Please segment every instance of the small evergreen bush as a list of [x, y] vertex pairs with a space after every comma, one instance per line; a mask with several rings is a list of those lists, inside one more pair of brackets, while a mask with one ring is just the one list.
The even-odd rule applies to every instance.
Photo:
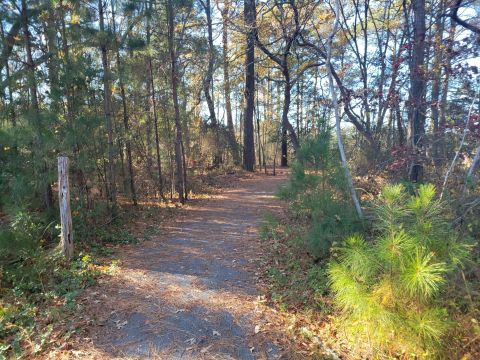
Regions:
[[292, 167], [289, 183], [279, 191], [278, 196], [283, 199], [290, 201], [293, 214], [301, 222], [307, 224], [308, 229], [301, 240], [308, 251], [316, 261], [328, 259], [331, 246], [351, 234], [360, 230], [362, 225], [355, 212], [350, 199], [343, 170], [340, 163], [337, 150], [332, 144], [331, 130], [325, 126], [319, 126], [319, 135], [305, 139], [297, 155], [297, 160]]
[[421, 185], [416, 195], [408, 196], [402, 185], [392, 185], [385, 188], [374, 208], [374, 239], [369, 243], [361, 235], [354, 235], [347, 238], [344, 245], [336, 249], [338, 257], [329, 264], [328, 272], [335, 298], [335, 304], [342, 311], [338, 323], [345, 332], [346, 337], [364, 357], [395, 356], [405, 356], [411, 358], [434, 358], [441, 353], [441, 341], [451, 324], [442, 297], [443, 290], [452, 274], [467, 256], [468, 248], [465, 242], [459, 238], [449, 223], [442, 202], [435, 199], [435, 188], [431, 185]]

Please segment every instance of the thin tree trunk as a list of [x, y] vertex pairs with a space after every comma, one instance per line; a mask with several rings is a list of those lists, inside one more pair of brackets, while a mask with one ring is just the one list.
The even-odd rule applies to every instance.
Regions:
[[158, 188], [160, 197], [164, 197], [163, 191], [164, 185], [162, 168], [160, 142], [158, 123], [158, 118], [156, 102], [156, 94], [154, 84], [153, 74], [152, 67], [152, 60], [153, 59], [149, 58], [149, 63], [148, 68], [149, 74], [150, 102], [151, 111], [153, 112], [155, 141], [156, 157], [158, 176]]
[[[286, 65], [283, 70], [284, 79], [285, 83], [284, 90], [284, 101], [282, 115], [282, 125], [284, 129], [288, 132], [293, 149], [295, 153], [296, 153], [300, 146], [297, 135], [295, 131], [288, 118], [289, 111], [291, 102], [291, 88], [292, 86], [290, 77], [290, 73]], [[285, 56], [284, 63], [287, 64], [287, 56]]]
[[359, 200], [356, 193], [351, 175], [349, 170], [342, 139], [341, 129], [340, 125], [341, 121], [341, 117], [335, 89], [332, 71], [331, 60], [332, 47], [333, 39], [338, 29], [339, 23], [339, 14], [340, 0], [336, 0], [334, 9], [335, 15], [335, 22], [332, 31], [329, 36], [327, 46], [327, 57], [326, 61], [329, 87], [333, 105], [336, 123], [336, 131], [337, 141], [342, 163], [347, 180], [353, 202], [359, 218], [362, 219], [363, 215]]
[[21, 12], [25, 46], [25, 50], [27, 57], [27, 72], [28, 84], [33, 111], [34, 122], [34, 126], [36, 129], [36, 137], [35, 141], [37, 149], [35, 162], [35, 166], [39, 168], [37, 172], [41, 180], [45, 209], [50, 209], [53, 204], [53, 195], [50, 183], [48, 179], [48, 169], [46, 161], [41, 159], [43, 155], [44, 147], [42, 139], [42, 130], [41, 117], [38, 96], [37, 84], [35, 76], [35, 65], [33, 60], [31, 36], [29, 29], [29, 21], [26, 0], [22, 0], [22, 7]]
[[261, 147], [260, 126], [260, 113], [259, 102], [259, 98], [258, 85], [256, 89], [256, 100], [255, 113], [256, 123], [257, 143], [258, 164], [260, 170], [262, 167], [262, 160]]
[[[281, 166], [288, 166], [288, 154], [287, 131], [290, 136], [290, 140], [295, 153], [300, 147], [297, 135], [293, 127], [288, 119], [288, 115], [290, 107], [291, 99], [291, 85], [290, 74], [288, 68], [284, 67], [283, 71], [284, 79], [284, 100], [282, 114], [282, 151]], [[285, 57], [285, 63], [287, 60]]]
[[443, 12], [444, 8], [442, 0], [440, 7], [437, 12], [435, 20], [435, 32], [433, 48], [434, 54], [432, 69], [433, 77], [431, 93], [431, 114], [433, 126], [433, 143], [432, 141], [433, 156], [435, 164], [439, 165], [439, 147], [439, 102], [442, 70], [441, 65], [443, 50], [443, 41], [444, 21]]
[[405, 143], [405, 137], [404, 130], [399, 102], [395, 106], [395, 115], [397, 124], [398, 140], [398, 144], [400, 145], [404, 145]]
[[50, 84], [50, 96], [52, 108], [53, 111], [57, 116], [61, 109], [61, 94], [59, 80], [58, 50], [57, 47], [57, 38], [56, 17], [54, 5], [49, 2], [48, 5], [48, 9], [46, 17], [46, 24], [45, 26], [48, 50], [48, 60], [47, 65]]
[[99, 0], [98, 4], [99, 8], [99, 18], [100, 32], [102, 36], [100, 46], [103, 70], [103, 79], [104, 97], [103, 101], [104, 105], [104, 115], [106, 123], [108, 138], [107, 146], [108, 148], [108, 164], [107, 168], [108, 198], [109, 204], [111, 207], [112, 215], [116, 210], [116, 179], [114, 161], [114, 145], [113, 122], [111, 111], [111, 96], [110, 73], [107, 48], [105, 32], [104, 15], [103, 0]]
[[425, 0], [413, 0], [412, 2], [414, 17], [413, 28], [414, 34], [413, 45], [410, 68], [410, 96], [409, 100], [410, 110], [409, 118], [410, 132], [410, 144], [415, 154], [414, 159], [410, 167], [410, 171], [409, 176], [411, 181], [416, 182], [422, 181], [423, 177], [423, 167], [422, 160], [425, 149], [424, 149], [426, 102], [425, 96], [426, 92], [425, 63], [425, 36], [426, 32], [425, 9]]
[[125, 141], [127, 157], [128, 172], [129, 174], [128, 182], [130, 187], [130, 193], [132, 201], [135, 206], [137, 205], [137, 198], [135, 184], [135, 175], [133, 167], [132, 155], [131, 142], [130, 137], [131, 137], [129, 125], [129, 117], [128, 113], [126, 95], [124, 81], [123, 76], [124, 78], [123, 63], [122, 65], [119, 49], [119, 45], [116, 32], [115, 14], [114, 3], [112, 0], [111, 4], [112, 12], [113, 34], [115, 38], [115, 45], [117, 65], [119, 74], [119, 81], [121, 97], [122, 101], [123, 117], [123, 121], [125, 133]]
[[445, 51], [445, 58], [444, 73], [442, 77], [441, 92], [441, 96], [439, 108], [439, 123], [438, 146], [439, 152], [438, 156], [440, 157], [439, 162], [442, 163], [445, 161], [446, 157], [445, 134], [445, 127], [447, 123], [447, 118], [448, 106], [447, 102], [448, 100], [449, 82], [452, 71], [451, 61], [453, 56], [453, 49], [454, 41], [456, 30], [456, 23], [453, 21], [451, 21], [451, 26], [449, 31], [448, 42]]
[[244, 0], [244, 20], [247, 31], [247, 41], [245, 65], [245, 91], [244, 96], [245, 100], [244, 121], [244, 135], [243, 164], [246, 171], [254, 171], [255, 161], [254, 134], [253, 119], [255, 88], [255, 68], [254, 63], [255, 59], [254, 54], [255, 34], [256, 20], [255, 22], [256, 15], [255, 0]]
[[216, 116], [213, 95], [213, 86], [214, 60], [214, 54], [215, 50], [213, 42], [213, 35], [211, 11], [211, 5], [210, 0], [205, 0], [205, 2], [201, 1], [206, 14], [208, 39], [208, 65], [207, 70], [203, 84], [204, 92], [209, 112], [215, 142], [214, 147], [215, 147], [214, 151], [213, 166], [216, 167], [221, 163], [221, 155], [219, 145], [220, 145], [219, 136], [219, 125]]
[[[71, 71], [71, 67], [70, 54], [68, 43], [66, 28], [65, 19], [63, 0], [60, 0], [60, 7], [59, 5], [61, 16], [61, 28], [62, 48], [65, 58], [65, 65], [66, 71]], [[73, 122], [73, 117], [75, 112], [74, 89], [71, 81], [69, 77], [67, 77], [65, 87], [66, 91], [67, 107], [66, 117], [71, 125]]]
[[185, 178], [182, 146], [183, 140], [182, 125], [180, 117], [180, 113], [178, 99], [178, 82], [176, 65], [176, 55], [174, 45], [175, 28], [174, 19], [175, 18], [173, 6], [173, 0], [167, 0], [168, 39], [168, 43], [171, 65], [171, 79], [172, 93], [174, 108], [176, 133], [175, 146], [175, 156], [177, 171], [176, 177], [177, 179], [177, 186], [178, 198], [180, 203], [185, 203], [185, 193], [186, 189], [185, 184]]
[[146, 71], [146, 84], [147, 99], [145, 102], [147, 110], [146, 129], [146, 166], [148, 175], [153, 179], [152, 165], [153, 167], [152, 152], [152, 115], [153, 111], [152, 106], [152, 99], [150, 86], [152, 82], [151, 79], [152, 76], [151, 71], [151, 63], [150, 46], [151, 34], [150, 17], [152, 13], [152, 0], [148, 0], [149, 13], [146, 17], [146, 35], [147, 55], [145, 59]]
[[150, 107], [149, 103], [151, 98], [149, 88], [149, 82], [147, 79], [147, 94], [148, 94], [146, 102], [147, 103], [146, 108], [146, 117], [147, 115], [146, 122], [146, 166], [147, 172], [150, 177], [153, 177], [152, 166], [152, 150], [151, 152], [152, 146], [152, 119]]
[[[11, 119], [10, 119], [12, 126], [12, 127], [16, 127], [17, 124], [16, 119], [16, 115], [15, 106], [13, 100], [12, 85], [10, 73], [10, 66], [7, 58], [5, 62], [6, 76], [6, 85], [8, 92], [8, 102]], [[3, 24], [4, 23], [0, 21], [0, 27], [2, 43], [5, 44], [6, 40]]]
[[235, 165], [240, 165], [241, 161], [238, 144], [235, 135], [232, 115], [231, 98], [230, 94], [231, 92], [229, 69], [228, 38], [228, 25], [227, 27], [229, 8], [230, 10], [230, 4], [229, 0], [224, 0], [224, 8], [222, 13], [223, 25], [222, 33], [223, 55], [223, 64], [224, 86], [225, 105], [227, 121], [227, 135], [233, 159]]

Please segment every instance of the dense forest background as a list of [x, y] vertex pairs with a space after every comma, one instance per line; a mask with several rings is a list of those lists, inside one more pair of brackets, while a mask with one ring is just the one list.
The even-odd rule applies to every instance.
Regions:
[[56, 158], [59, 153], [72, 158], [73, 183], [80, 206], [93, 207], [96, 198], [106, 198], [112, 208], [123, 194], [134, 203], [143, 195], [172, 196], [173, 187], [188, 193], [187, 174], [195, 170], [242, 163], [249, 169], [272, 165], [280, 142], [277, 159], [285, 166], [305, 138], [316, 135], [321, 123], [333, 119], [333, 106], [327, 78], [327, 69], [331, 70], [335, 88], [339, 89], [339, 103], [349, 160], [359, 176], [372, 169], [415, 181], [426, 179], [439, 181], [459, 145], [464, 130], [468, 129], [462, 145], [462, 162], [474, 159], [478, 122], [476, 118], [477, 103], [478, 27], [458, 17], [458, 11], [474, 17], [476, 11], [467, 4], [442, 2], [411, 4], [390, 2], [340, 3], [334, 38], [329, 38], [334, 22], [333, 4], [314, 2], [261, 2], [249, 13], [254, 4], [242, 4], [199, 2], [164, 3], [135, 1], [129, 2], [9, 1], [2, 3], [2, 55], [1, 59], [2, 103], [2, 202], [49, 210], [53, 205], [52, 185], [56, 178]]
[[[315, 263], [324, 263], [333, 284], [332, 288], [344, 316], [355, 314], [357, 324], [367, 316], [354, 306], [362, 297], [342, 292], [354, 280], [369, 283], [369, 292], [379, 295], [373, 284], [386, 280], [386, 265], [373, 274], [358, 267], [359, 262], [379, 264], [386, 259], [355, 260], [350, 250], [335, 250], [337, 265], [328, 266], [333, 246], [356, 231], [381, 238], [398, 232], [419, 242], [406, 248], [417, 255], [418, 265], [443, 264], [423, 271], [433, 277], [422, 283], [409, 282], [409, 295], [394, 306], [400, 317], [387, 319], [384, 313], [366, 323], [379, 325], [381, 316], [396, 326], [429, 315], [433, 325], [410, 325], [417, 330], [416, 340], [402, 338], [397, 347], [390, 344], [388, 325], [375, 347], [395, 353], [429, 354], [446, 332], [435, 294], [440, 285], [459, 278], [478, 284], [479, 189], [478, 172], [480, 153], [480, 86], [478, 77], [480, 32], [478, 3], [467, 0], [258, 1], [202, 0], [79, 0], [2, 0], [0, 7], [0, 282], [4, 296], [29, 297], [42, 290], [35, 280], [20, 289], [16, 286], [27, 278], [15, 271], [62, 259], [31, 260], [58, 244], [57, 156], [64, 155], [70, 159], [70, 180], [75, 238], [79, 243], [93, 241], [133, 205], [176, 202], [185, 203], [197, 190], [195, 177], [209, 172], [230, 171], [239, 167], [274, 174], [276, 167], [292, 165], [292, 179], [281, 195], [295, 206], [293, 217], [301, 218], [308, 230], [303, 245]], [[403, 265], [389, 263], [392, 289], [403, 287], [391, 273], [405, 271]], [[350, 245], [363, 248], [372, 242], [351, 238]], [[370, 207], [386, 184], [391, 184], [380, 197], [387, 202]], [[88, 259], [80, 258], [72, 271], [82, 272]], [[434, 243], [449, 238], [455, 246], [438, 248]], [[1, 335], [8, 337], [17, 332], [2, 324]], [[418, 231], [407, 236], [395, 224]], [[379, 222], [384, 224], [374, 230], [364, 222]], [[408, 314], [409, 304], [417, 304], [415, 316]], [[478, 263], [464, 272], [459, 270], [465, 263]], [[5, 324], [15, 316], [5, 310]], [[372, 350], [359, 349], [358, 353], [373, 356]], [[478, 309], [469, 308], [468, 313], [478, 317]], [[438, 232], [427, 234], [427, 226]], [[346, 272], [356, 273], [349, 281]]]

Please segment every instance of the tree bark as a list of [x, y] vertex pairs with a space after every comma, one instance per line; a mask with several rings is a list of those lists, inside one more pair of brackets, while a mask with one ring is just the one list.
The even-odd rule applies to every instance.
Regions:
[[222, 33], [223, 55], [223, 64], [224, 86], [225, 105], [227, 121], [227, 135], [229, 144], [233, 159], [235, 165], [240, 165], [241, 161], [238, 144], [235, 136], [235, 132], [233, 122], [231, 102], [231, 90], [229, 70], [230, 64], [229, 66], [228, 31], [228, 25], [227, 27], [229, 8], [230, 10], [230, 4], [229, 0], [224, 0], [224, 8], [222, 12], [223, 26]]
[[[67, 35], [65, 20], [65, 11], [64, 7], [63, 0], [60, 0], [59, 5], [61, 17], [61, 28], [62, 48], [65, 58], [65, 67], [67, 72], [72, 70]], [[76, 114], [75, 104], [74, 87], [70, 77], [67, 77], [65, 86], [66, 92], [67, 107], [66, 114], [68, 120], [72, 125], [75, 112]]]
[[253, 120], [255, 88], [255, 67], [254, 63], [255, 59], [254, 50], [256, 31], [256, 15], [255, 0], [244, 0], [244, 21], [247, 32], [246, 42], [247, 41], [245, 65], [245, 89], [244, 96], [245, 100], [244, 121], [244, 137], [243, 164], [246, 171], [254, 171], [255, 161], [254, 134]]
[[439, 165], [439, 134], [440, 130], [439, 117], [439, 105], [442, 69], [441, 64], [443, 56], [443, 42], [444, 20], [443, 14], [444, 8], [442, 0], [435, 18], [435, 34], [433, 44], [434, 55], [433, 58], [432, 70], [433, 78], [431, 92], [431, 114], [433, 126], [433, 133], [432, 150], [435, 164]]
[[176, 177], [178, 198], [180, 203], [185, 203], [186, 181], [185, 177], [183, 155], [183, 140], [182, 125], [180, 117], [180, 113], [178, 99], [178, 78], [176, 66], [176, 55], [174, 43], [175, 30], [173, 0], [167, 0], [168, 39], [168, 44], [171, 66], [171, 79], [172, 93], [174, 108], [176, 133], [175, 146], [175, 156], [177, 172]]
[[447, 45], [445, 51], [445, 57], [444, 72], [442, 77], [441, 90], [441, 96], [439, 108], [439, 123], [438, 146], [438, 155], [440, 158], [440, 162], [444, 162], [446, 158], [445, 137], [445, 127], [447, 123], [448, 101], [448, 94], [449, 88], [450, 76], [452, 72], [452, 67], [451, 62], [453, 55], [453, 48], [456, 30], [456, 25], [452, 20], [450, 27]]
[[111, 4], [112, 10], [113, 34], [115, 38], [115, 44], [116, 56], [120, 89], [122, 104], [123, 116], [123, 120], [125, 135], [125, 142], [127, 157], [128, 175], [129, 173], [128, 181], [130, 189], [131, 200], [136, 207], [137, 204], [137, 198], [135, 184], [135, 175], [133, 167], [132, 154], [130, 129], [126, 95], [124, 81], [123, 77], [124, 77], [123, 65], [121, 59], [119, 49], [119, 44], [116, 33], [115, 12], [113, 0]]
[[409, 176], [411, 181], [416, 182], [422, 181], [423, 177], [423, 168], [422, 159], [424, 151], [425, 135], [426, 99], [425, 57], [425, 35], [426, 31], [425, 12], [425, 0], [412, 0], [414, 18], [413, 25], [413, 34], [414, 32], [413, 47], [411, 56], [410, 73], [410, 96], [409, 100], [410, 112], [409, 116], [410, 134], [410, 145], [415, 155], [412, 163], [410, 166], [410, 171]]
[[42, 189], [44, 206], [46, 209], [50, 209], [53, 204], [53, 195], [50, 183], [48, 179], [48, 169], [46, 161], [41, 159], [43, 155], [44, 147], [42, 136], [42, 129], [40, 109], [38, 98], [38, 94], [37, 83], [35, 75], [35, 64], [33, 60], [31, 35], [29, 29], [29, 23], [28, 10], [26, 0], [22, 0], [22, 6], [21, 13], [25, 45], [27, 71], [27, 76], [32, 108], [33, 110], [34, 126], [36, 130], [36, 136], [35, 141], [37, 149], [35, 163], [36, 168], [37, 166], [37, 175], [39, 175]]
[[333, 29], [329, 36], [327, 44], [327, 55], [326, 60], [328, 79], [329, 87], [333, 105], [335, 117], [337, 142], [345, 174], [351, 194], [352, 199], [359, 218], [363, 219], [363, 213], [354, 187], [353, 180], [350, 173], [343, 144], [340, 125], [341, 119], [340, 111], [334, 84], [331, 62], [331, 56], [333, 39], [338, 29], [339, 23], [339, 0], [336, 0], [334, 9], [335, 15], [335, 19]]
[[149, 72], [150, 86], [151, 110], [153, 110], [154, 128], [155, 139], [156, 157], [158, 176], [158, 181], [159, 193], [162, 198], [164, 197], [163, 192], [163, 179], [161, 158], [160, 139], [159, 135], [158, 122], [158, 117], [156, 109], [156, 97], [153, 78], [152, 62], [150, 58], [149, 68]]
[[221, 164], [221, 154], [219, 134], [219, 125], [216, 116], [214, 102], [211, 92], [213, 84], [214, 62], [215, 50], [213, 40], [213, 35], [211, 11], [211, 5], [210, 0], [201, 1], [200, 2], [204, 8], [207, 22], [208, 44], [208, 66], [203, 85], [204, 92], [207, 105], [209, 111], [211, 124], [214, 138], [214, 148], [213, 166], [216, 167]]
[[[147, 137], [150, 137], [149, 141], [151, 146], [151, 132], [152, 128], [151, 119], [153, 115], [153, 127], [155, 139], [156, 160], [158, 176], [158, 189], [160, 197], [164, 200], [164, 183], [161, 158], [161, 148], [158, 124], [158, 119], [155, 88], [152, 59], [149, 53], [147, 59], [147, 87], [149, 102], [149, 112], [147, 120]], [[147, 46], [149, 46], [151, 33], [150, 24], [147, 17]], [[149, 1], [150, 12], [152, 12], [153, 6], [153, 1]], [[151, 170], [151, 161], [153, 160], [147, 158], [147, 168], [149, 165]], [[147, 152], [147, 156], [151, 156], [151, 154]]]
[[[8, 93], [8, 103], [11, 120], [12, 127], [16, 127], [17, 123], [16, 116], [15, 105], [13, 101], [12, 83], [10, 73], [10, 67], [8, 61], [8, 57], [5, 62], [5, 66], [6, 72], [5, 70], [6, 78], [6, 86]], [[4, 30], [3, 24], [4, 23], [0, 22], [0, 27], [2, 43], [5, 44], [6, 42], [6, 38]], [[15, 148], [16, 150], [16, 145]]]
[[288, 154], [287, 131], [290, 135], [290, 139], [293, 147], [296, 152], [300, 146], [298, 139], [294, 129], [288, 119], [288, 115], [290, 107], [291, 101], [291, 85], [289, 69], [286, 66], [283, 70], [284, 80], [285, 80], [284, 87], [284, 100], [282, 114], [282, 143], [281, 166], [288, 166]]
[[61, 93], [59, 79], [58, 48], [57, 50], [57, 36], [56, 17], [54, 5], [50, 2], [48, 2], [48, 13], [46, 17], [46, 24], [45, 26], [48, 50], [48, 61], [47, 63], [50, 86], [50, 95], [53, 113], [58, 116], [58, 114], [61, 110]]
[[256, 94], [255, 116], [256, 122], [256, 126], [257, 144], [258, 164], [260, 170], [262, 167], [262, 158], [261, 147], [260, 126], [260, 113], [259, 100], [259, 96], [258, 85], [255, 90]]
[[152, 0], [148, 0], [148, 8], [149, 12], [146, 16], [146, 38], [147, 54], [145, 58], [146, 74], [146, 81], [145, 85], [147, 94], [145, 103], [147, 116], [146, 121], [146, 167], [148, 175], [153, 179], [152, 165], [153, 167], [152, 152], [152, 115], [153, 111], [152, 106], [152, 101], [150, 85], [152, 81], [150, 80], [152, 76], [151, 71], [151, 54], [150, 56], [151, 31], [150, 18], [152, 14], [152, 6], [153, 8]]
[[106, 34], [105, 30], [103, 0], [98, 0], [99, 14], [99, 20], [101, 40], [100, 47], [102, 60], [103, 74], [103, 89], [104, 94], [103, 98], [104, 110], [108, 139], [107, 143], [108, 145], [108, 158], [107, 175], [108, 193], [107, 195], [109, 204], [113, 215], [116, 209], [116, 179], [114, 161], [114, 145], [113, 122], [111, 111], [111, 86], [110, 82], [111, 78], [109, 65]]

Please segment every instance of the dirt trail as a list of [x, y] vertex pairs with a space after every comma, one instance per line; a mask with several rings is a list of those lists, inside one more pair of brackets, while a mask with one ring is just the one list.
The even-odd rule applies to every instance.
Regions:
[[251, 178], [240, 180], [236, 187], [224, 191], [212, 199], [191, 204], [170, 224], [159, 227], [158, 233], [150, 240], [123, 252], [121, 256], [121, 267], [117, 274], [89, 291], [89, 303], [93, 302], [99, 315], [90, 329], [88, 340], [92, 352], [82, 352], [84, 357], [111, 358], [206, 359], [273, 359], [289, 357], [276, 339], [287, 336], [269, 328], [265, 306], [259, 301], [256, 286], [257, 260], [261, 256], [257, 227], [263, 213], [278, 210], [280, 205], [274, 197], [274, 192], [285, 179], [284, 175], [274, 177], [270, 176], [256, 175]]

